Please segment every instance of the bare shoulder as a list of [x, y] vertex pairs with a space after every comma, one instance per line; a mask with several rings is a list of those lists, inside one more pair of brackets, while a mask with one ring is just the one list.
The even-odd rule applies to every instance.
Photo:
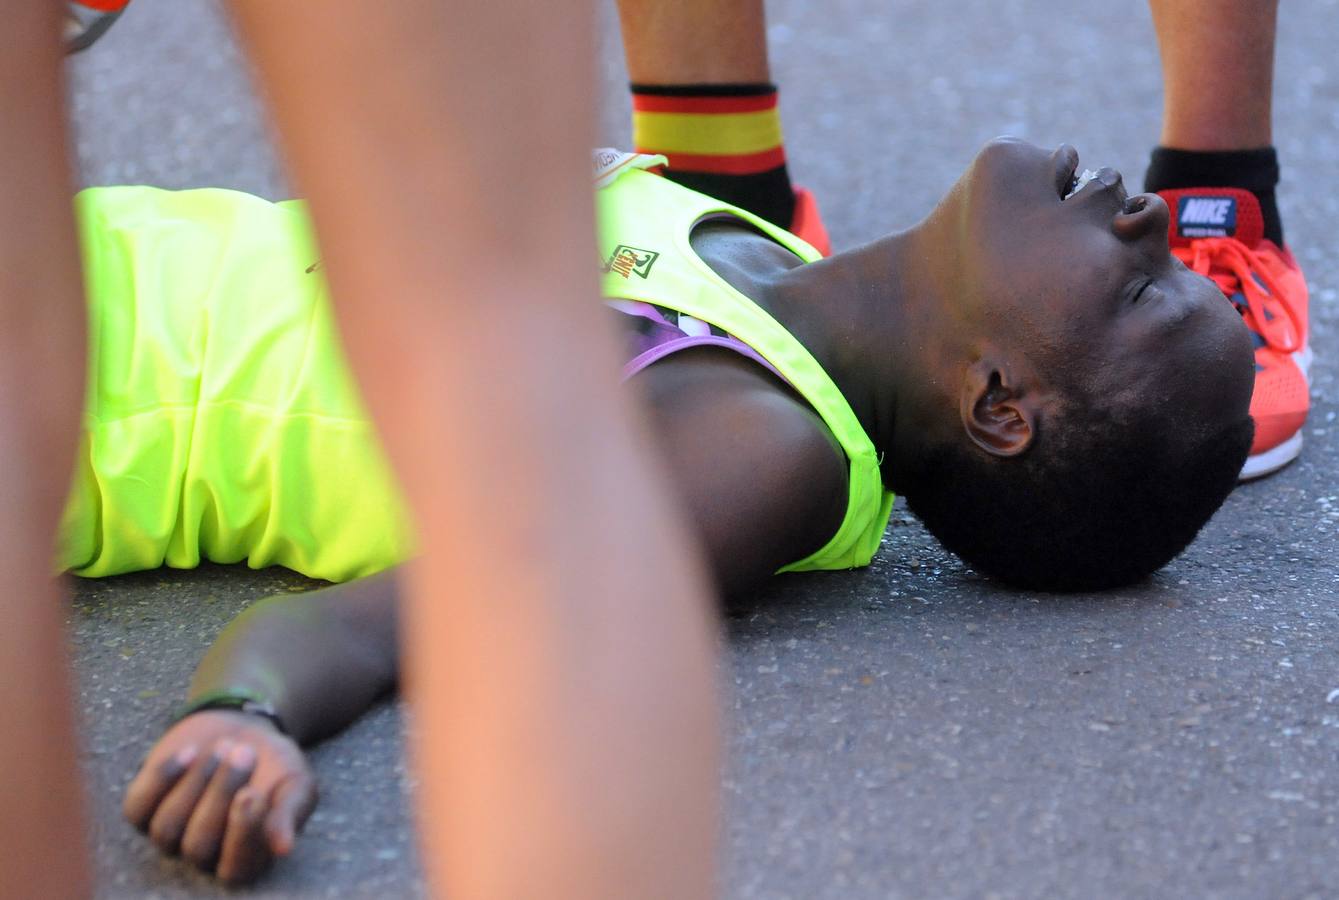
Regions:
[[729, 592], [736, 592], [822, 547], [841, 524], [847, 503], [848, 471], [845, 456], [821, 418], [798, 395], [760, 365], [728, 350], [702, 348], [682, 353], [651, 366], [632, 381], [646, 396], [657, 444], [667, 465], [673, 489], [685, 504], [720, 583]]

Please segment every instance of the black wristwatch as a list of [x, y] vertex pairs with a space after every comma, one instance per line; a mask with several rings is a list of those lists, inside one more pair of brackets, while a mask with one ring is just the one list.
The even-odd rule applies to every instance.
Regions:
[[291, 736], [274, 706], [271, 702], [257, 694], [237, 689], [224, 689], [204, 694], [189, 701], [177, 710], [173, 718], [173, 724], [195, 713], [211, 710], [231, 710], [267, 719], [282, 735]]

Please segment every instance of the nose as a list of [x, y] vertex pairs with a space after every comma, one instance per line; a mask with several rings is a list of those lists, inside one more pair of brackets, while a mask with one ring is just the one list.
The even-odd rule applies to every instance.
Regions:
[[1170, 217], [1167, 205], [1161, 197], [1152, 193], [1143, 193], [1128, 198], [1113, 220], [1113, 230], [1122, 240], [1135, 241], [1153, 236], [1162, 243], [1166, 243]]

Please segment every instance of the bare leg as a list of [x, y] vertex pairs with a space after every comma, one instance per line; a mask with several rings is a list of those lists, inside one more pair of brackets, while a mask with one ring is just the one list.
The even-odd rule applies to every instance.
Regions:
[[0, 503], [0, 574], [6, 594], [0, 638], [0, 706], [9, 725], [0, 741], [0, 775], [5, 807], [0, 823], [0, 896], [7, 898], [82, 897], [88, 891], [80, 812], [81, 794], [63, 628], [66, 604], [53, 575], [53, 538], [72, 470], [84, 376], [83, 299], [72, 214], [72, 190], [67, 158], [60, 31], [62, 3], [12, 3], [0, 33], [0, 158], [7, 170], [0, 179], [0, 466], [4, 495]]
[[270, 95], [300, 185], [311, 201], [351, 358], [416, 515], [423, 555], [411, 569], [404, 630], [409, 694], [415, 705], [427, 865], [436, 888], [452, 898], [704, 897], [711, 892], [718, 778], [711, 619], [702, 573], [674, 516], [627, 397], [616, 387], [616, 358], [596, 296], [588, 143], [591, 131], [590, 10], [571, 3], [562, 16], [537, 17], [526, 0], [362, 2], [239, 0], [232, 6]]
[[770, 82], [763, 0], [685, 0], [668, 4], [660, 0], [619, 0], [618, 4], [624, 47], [631, 82], [649, 84], [692, 84]]
[[1150, 0], [1163, 65], [1165, 97], [1161, 145], [1187, 150], [1234, 150], [1266, 147], [1272, 144], [1272, 90], [1277, 0]]

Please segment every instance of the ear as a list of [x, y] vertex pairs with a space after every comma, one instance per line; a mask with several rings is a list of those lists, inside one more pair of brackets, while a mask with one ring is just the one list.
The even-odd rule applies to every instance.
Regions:
[[973, 442], [993, 456], [1005, 458], [1019, 455], [1030, 447], [1035, 437], [1038, 411], [1035, 399], [1019, 389], [1019, 385], [1011, 378], [1007, 368], [988, 358], [983, 358], [972, 364], [965, 373], [960, 400], [960, 413], [964, 428]]

